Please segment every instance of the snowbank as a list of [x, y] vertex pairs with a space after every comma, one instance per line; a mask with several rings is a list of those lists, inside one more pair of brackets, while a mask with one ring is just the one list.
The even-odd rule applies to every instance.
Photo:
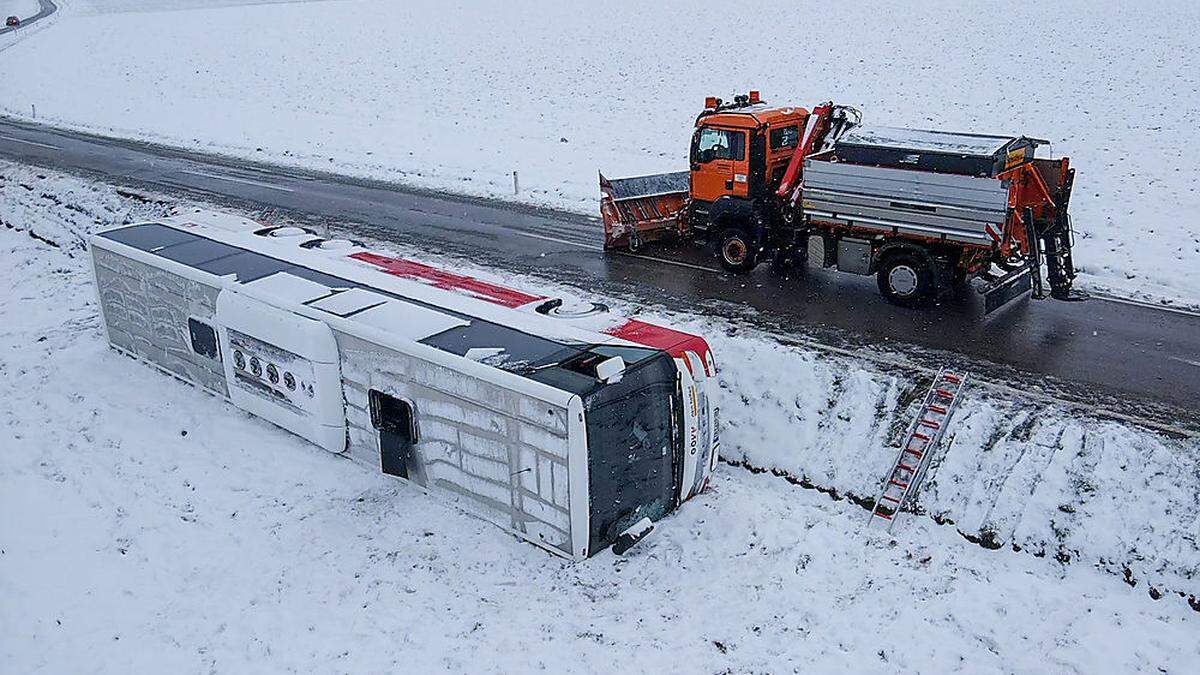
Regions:
[[[627, 3], [595, 12], [569, 3], [417, 0], [273, 3], [225, 2], [204, 9], [202, 0], [78, 1], [53, 29], [7, 51], [0, 111], [25, 116], [36, 103], [40, 118], [57, 124], [241, 156], [380, 178], [428, 188], [537, 203], [594, 214], [598, 207], [597, 168], [612, 176], [681, 169], [693, 119], [707, 94], [730, 95], [756, 86], [769, 101], [810, 106], [827, 98], [862, 107], [870, 124], [1023, 134], [1055, 140], [1054, 153], [1070, 155], [1079, 171], [1072, 205], [1084, 285], [1200, 302], [1200, 275], [1193, 263], [1200, 251], [1200, 176], [1190, 164], [1199, 153], [1200, 52], [1194, 48], [1200, 12], [1191, 0], [1144, 5], [1114, 2], [955, 5], [917, 0], [885, 12], [860, 3], [774, 4], [728, 19], [728, 5], [709, 2]], [[522, 193], [513, 196], [512, 171], [519, 171]]]
[[[1024, 410], [980, 395], [969, 401], [923, 503], [931, 512], [952, 514], [966, 532], [984, 522], [1020, 544], [1042, 541], [1049, 557], [982, 549], [925, 517], [906, 517], [891, 545], [863, 533], [864, 510], [773, 477], [725, 467], [711, 492], [682, 510], [625, 561], [605, 555], [579, 566], [567, 565], [407, 486], [338, 459], [194, 389], [108, 350], [103, 343], [81, 244], [83, 234], [111, 223], [153, 218], [174, 204], [122, 196], [110, 187], [0, 162], [0, 314], [8, 319], [0, 339], [0, 582], [0, 663], [5, 671], [313, 670], [447, 672], [593, 672], [611, 669], [615, 653], [630, 655], [630, 668], [663, 672], [812, 670], [1006, 672], [1051, 670], [1108, 671], [1186, 670], [1200, 654], [1194, 635], [1199, 616], [1173, 595], [1159, 602], [1090, 565], [1125, 545], [1147, 560], [1132, 577], [1156, 578], [1165, 591], [1195, 588], [1179, 569], [1196, 566], [1195, 527], [1174, 508], [1196, 504], [1195, 450], [1128, 428], [1048, 413], [1044, 422], [1022, 423]], [[732, 334], [714, 340], [726, 385], [721, 402], [726, 454], [843, 492], [872, 492], [892, 455], [883, 446], [898, 433], [918, 381], [773, 343], [764, 336]], [[1062, 546], [1087, 563], [1062, 565], [1053, 558]], [[685, 320], [716, 335], [719, 321], [693, 317]], [[1075, 510], [1070, 519], [1048, 522], [1065, 505]]]
[[[1017, 404], [973, 387], [968, 393], [941, 445], [919, 500], [920, 510], [986, 546], [1008, 546], [1065, 560], [1076, 560], [1162, 588], [1195, 592], [1200, 584], [1200, 440], [1185, 441], [1043, 404]], [[855, 498], [874, 499], [932, 377], [914, 377], [909, 373], [882, 373], [848, 359], [831, 357], [773, 344], [769, 336], [754, 335], [714, 341], [727, 391], [721, 402], [724, 456], [753, 466], [784, 471], [799, 480]], [[721, 333], [709, 325], [707, 335]]]

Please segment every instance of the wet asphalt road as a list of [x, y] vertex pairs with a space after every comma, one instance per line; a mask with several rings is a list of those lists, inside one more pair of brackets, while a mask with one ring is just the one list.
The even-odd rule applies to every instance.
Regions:
[[541, 275], [628, 299], [717, 313], [750, 325], [868, 355], [886, 352], [889, 359], [933, 367], [943, 363], [965, 366], [990, 377], [1076, 401], [1101, 404], [1136, 416], [1144, 412], [1159, 419], [1193, 416], [1200, 407], [1200, 314], [1154, 308], [1097, 298], [1078, 303], [1020, 300], [985, 319], [981, 298], [969, 290], [936, 308], [916, 311], [893, 307], [879, 297], [872, 278], [819, 270], [779, 277], [764, 266], [748, 276], [732, 277], [719, 272], [711, 253], [695, 246], [645, 251], [647, 256], [670, 258], [670, 262], [602, 252], [600, 222], [572, 215], [406, 190], [394, 185], [222, 159], [183, 151], [62, 131], [0, 118], [0, 157], [93, 176], [112, 182], [187, 194], [245, 208], [273, 208], [317, 220], [361, 223], [371, 234], [471, 258], [478, 262]]

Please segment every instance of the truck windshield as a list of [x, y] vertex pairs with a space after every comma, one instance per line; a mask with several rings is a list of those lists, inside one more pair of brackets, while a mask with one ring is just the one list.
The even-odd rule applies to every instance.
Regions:
[[695, 140], [693, 161], [703, 163], [719, 159], [740, 161], [744, 159], [745, 143], [745, 133], [741, 131], [721, 129], [712, 127], [704, 127], [699, 132]]
[[585, 398], [584, 403], [589, 455], [589, 484], [591, 496], [589, 550], [597, 551], [611, 544], [621, 532], [643, 517], [658, 520], [675, 508], [682, 467], [682, 422], [675, 364], [666, 353], [660, 354], [626, 370], [621, 382], [607, 385]]

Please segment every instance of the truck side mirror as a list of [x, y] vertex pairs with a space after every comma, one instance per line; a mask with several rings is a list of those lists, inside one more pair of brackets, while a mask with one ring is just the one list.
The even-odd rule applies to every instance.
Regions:
[[621, 381], [625, 370], [626, 365], [622, 357], [618, 356], [614, 356], [599, 363], [596, 367], [596, 378], [606, 383], [617, 383]]

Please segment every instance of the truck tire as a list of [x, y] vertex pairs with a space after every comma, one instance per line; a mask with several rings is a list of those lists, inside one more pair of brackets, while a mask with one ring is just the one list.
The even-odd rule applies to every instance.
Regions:
[[636, 253], [640, 251], [642, 242], [636, 226], [631, 228], [628, 245], [628, 248], [631, 253]]
[[793, 270], [797, 264], [795, 256], [791, 252], [777, 251], [770, 259], [770, 269], [777, 274], [787, 274]]
[[757, 265], [757, 253], [744, 231], [740, 229], [730, 229], [724, 231], [721, 235], [718, 242], [718, 254], [722, 267], [731, 273], [745, 273], [750, 271]]
[[880, 264], [877, 273], [877, 284], [880, 292], [887, 301], [903, 307], [919, 307], [927, 304], [936, 297], [937, 286], [929, 261], [923, 256], [908, 252], [900, 252], [887, 256]]
[[770, 259], [770, 265], [773, 272], [781, 274], [787, 274], [793, 271], [803, 273], [807, 260], [807, 239], [801, 239], [801, 244], [795, 245], [778, 247]]

